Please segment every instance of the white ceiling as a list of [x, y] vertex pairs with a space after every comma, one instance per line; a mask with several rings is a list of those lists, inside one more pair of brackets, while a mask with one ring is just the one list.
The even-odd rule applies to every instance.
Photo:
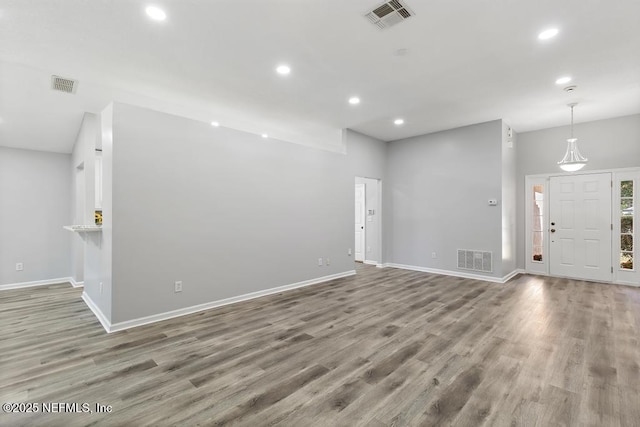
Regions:
[[[577, 101], [576, 122], [640, 113], [640, 2], [636, 0], [405, 0], [416, 16], [386, 30], [378, 30], [362, 15], [381, 2], [368, 0], [156, 0], [4, 0], [0, 5], [0, 145], [70, 153], [84, 111], [98, 112], [112, 100], [126, 102], [257, 133], [266, 132], [279, 139], [331, 148], [339, 146], [341, 128], [350, 128], [386, 141], [502, 118], [519, 132], [568, 124], [568, 102]], [[52, 73], [80, 81], [75, 95], [50, 91]], [[165, 22], [153, 22], [143, 12], [150, 2], [163, 8], [169, 16]], [[571, 75], [579, 89], [570, 95], [555, 84], [556, 77]], [[561, 31], [553, 41], [539, 42], [536, 34], [553, 25]], [[293, 68], [290, 77], [276, 75], [275, 67], [284, 61]], [[363, 100], [357, 107], [345, 102], [355, 93]], [[406, 120], [400, 128], [391, 122], [398, 116]], [[407, 55], [396, 55], [398, 49], [407, 49]]]

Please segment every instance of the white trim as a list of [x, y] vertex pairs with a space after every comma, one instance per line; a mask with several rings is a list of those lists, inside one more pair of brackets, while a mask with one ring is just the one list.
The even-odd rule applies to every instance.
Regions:
[[525, 274], [525, 270], [523, 269], [516, 269], [502, 278], [502, 283], [506, 283], [519, 274]]
[[515, 270], [501, 278], [486, 276], [463, 272], [436, 269], [423, 267], [392, 263], [386, 263], [384, 267], [389, 267], [435, 274], [472, 279], [504, 284], [505, 283], [518, 274], [524, 273], [524, 270], [520, 269]]
[[99, 321], [107, 333], [113, 332], [111, 324], [107, 318], [98, 306], [89, 296], [84, 290], [81, 296], [83, 300]]
[[640, 283], [635, 282], [623, 281], [614, 281], [613, 284], [619, 285], [636, 287], [640, 287]]
[[202, 311], [235, 303], [295, 289], [325, 282], [345, 277], [351, 276], [356, 274], [356, 270], [352, 270], [344, 272], [321, 277], [291, 284], [259, 291], [228, 298], [166, 312], [121, 322], [105, 325], [94, 309], [90, 306], [105, 328], [109, 332], [114, 332], [161, 321]]
[[379, 263], [376, 261], [366, 260], [366, 258], [363, 262], [364, 264], [371, 265], [376, 265], [376, 267]]
[[0, 291], [7, 290], [23, 288], [39, 286], [54, 285], [54, 284], [71, 283], [72, 278], [68, 277], [59, 278], [44, 280], [16, 283], [10, 284], [0, 285]]
[[[634, 179], [634, 185], [640, 184], [640, 180], [636, 176], [640, 171], [640, 167], [630, 167], [626, 168], [618, 168], [595, 170], [583, 170], [576, 172], [565, 172], [525, 175], [525, 261], [527, 273], [552, 277], [565, 277], [563, 276], [551, 276], [549, 258], [550, 253], [548, 228], [545, 228], [545, 250], [548, 255], [545, 260], [541, 264], [545, 265], [545, 272], [540, 271], [536, 271], [530, 268], [532, 264], [529, 260], [531, 256], [530, 251], [531, 246], [528, 240], [530, 236], [530, 224], [528, 218], [531, 211], [527, 205], [529, 199], [526, 195], [528, 191], [531, 181], [541, 179], [550, 180], [551, 177], [561, 176], [595, 174], [602, 173], [611, 173], [611, 178], [613, 183], [617, 183], [620, 179]], [[614, 266], [618, 265], [619, 249], [615, 242], [619, 237], [620, 224], [615, 215], [616, 207], [619, 202], [619, 185], [614, 185], [612, 191], [612, 199], [611, 203], [612, 223], [614, 227], [611, 234], [612, 240], [611, 248], [612, 252], [611, 264], [614, 270], [610, 281], [597, 281], [601, 283], [610, 283], [622, 285], [636, 286], [640, 286], [640, 279], [636, 283], [632, 280], [628, 281], [620, 278], [621, 274], [627, 274]], [[550, 197], [545, 200], [545, 216], [549, 218]], [[640, 191], [635, 201], [634, 205], [640, 204]], [[582, 280], [591, 281], [590, 279], [578, 278], [570, 278], [576, 280]], [[547, 181], [545, 191], [549, 192], [550, 187]]]
[[[525, 190], [524, 188], [525, 199], [525, 270], [534, 274], [549, 275], [549, 263], [550, 249], [549, 244], [550, 240], [549, 235], [550, 201], [550, 177], [533, 177], [529, 175], [525, 177]], [[543, 185], [543, 214], [544, 226], [542, 227], [543, 237], [543, 261], [533, 261], [533, 247], [532, 238], [533, 216], [533, 200], [531, 190], [534, 185]]]
[[557, 171], [557, 173], [549, 173], [533, 174], [527, 175], [524, 177], [542, 178], [556, 176], [584, 175], [587, 174], [609, 173], [630, 172], [636, 172], [640, 171], [640, 167], [629, 167], [625, 168], [617, 168], [603, 169], [593, 170], [585, 169], [575, 172], [571, 172]]
[[76, 281], [72, 276], [71, 278], [70, 276], [69, 281], [74, 288], [84, 287], [84, 281]]
[[[546, 272], [534, 271], [536, 270], [523, 269], [522, 272], [524, 274], [535, 275], [539, 276], [552, 277]], [[575, 279], [578, 280], [582, 280], [580, 279]]]

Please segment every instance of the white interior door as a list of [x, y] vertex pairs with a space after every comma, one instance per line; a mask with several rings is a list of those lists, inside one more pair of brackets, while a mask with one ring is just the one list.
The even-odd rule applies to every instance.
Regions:
[[611, 241], [612, 237], [611, 208], [611, 173], [576, 175], [550, 178], [550, 205], [549, 226], [550, 248], [550, 275], [601, 281], [612, 281]]
[[355, 245], [354, 256], [356, 261], [364, 261], [365, 249], [365, 184], [355, 184]]

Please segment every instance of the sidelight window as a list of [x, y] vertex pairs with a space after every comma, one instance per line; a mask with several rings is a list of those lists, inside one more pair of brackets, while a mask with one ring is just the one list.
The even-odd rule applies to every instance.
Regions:
[[624, 180], [620, 182], [620, 269], [625, 270], [633, 270], [634, 252], [634, 190], [634, 180]]
[[543, 207], [544, 203], [544, 185], [533, 185], [533, 203], [532, 205], [533, 209], [532, 216], [533, 220], [532, 235], [532, 260], [536, 262], [543, 262], [544, 233], [543, 231], [544, 217], [544, 211]]

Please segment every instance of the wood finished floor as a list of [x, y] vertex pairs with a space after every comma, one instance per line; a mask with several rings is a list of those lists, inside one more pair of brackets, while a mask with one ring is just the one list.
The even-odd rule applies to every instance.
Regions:
[[0, 424], [10, 426], [142, 425], [353, 426], [451, 425], [460, 426], [640, 426], [640, 289], [524, 275], [504, 285], [401, 270], [359, 266], [356, 276], [107, 335], [80, 298], [81, 291], [66, 284], [0, 292], [0, 402], [97, 402], [114, 406], [111, 414], [0, 414]]

